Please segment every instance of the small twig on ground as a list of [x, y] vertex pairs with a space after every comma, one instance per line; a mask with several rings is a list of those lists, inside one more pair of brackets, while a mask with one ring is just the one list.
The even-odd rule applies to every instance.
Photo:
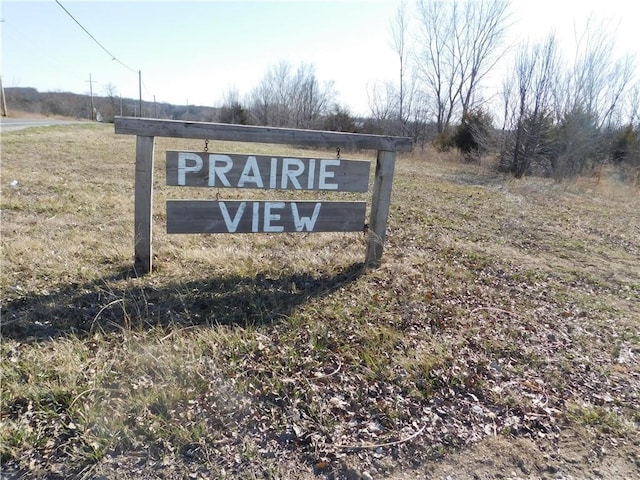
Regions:
[[420, 429], [411, 435], [405, 438], [395, 441], [383, 443], [373, 444], [347, 445], [336, 445], [335, 447], [342, 450], [359, 450], [380, 448], [393, 446], [408, 442], [419, 436], [426, 428], [427, 424], [425, 423]]
[[315, 380], [328, 378], [340, 372], [342, 363], [338, 362], [338, 364], [337, 368], [333, 371], [327, 374], [320, 374], [316, 376], [310, 377], [310, 378]]
[[111, 306], [117, 303], [124, 302], [124, 298], [119, 298], [117, 299], [112, 301], [107, 304], [101, 308], [94, 318], [91, 325], [91, 330], [93, 330], [93, 327], [95, 323], [104, 311]]
[[88, 393], [99, 389], [95, 387], [92, 388], [90, 388], [83, 391], [78, 394], [69, 405], [68, 410], [70, 410], [79, 398]]
[[479, 311], [490, 311], [504, 313], [517, 317], [520, 317], [517, 313], [507, 310], [495, 307], [477, 307], [470, 312], [472, 313], [476, 313]]

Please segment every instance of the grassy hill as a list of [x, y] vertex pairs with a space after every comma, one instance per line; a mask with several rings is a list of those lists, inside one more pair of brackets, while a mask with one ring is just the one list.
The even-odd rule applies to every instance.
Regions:
[[[135, 137], [114, 135], [112, 125], [32, 128], [2, 135], [2, 378], [0, 444], [4, 472], [32, 478], [416, 478], [448, 478], [634, 478], [640, 465], [640, 194], [607, 174], [560, 184], [537, 178], [517, 180], [495, 174], [487, 166], [467, 165], [433, 151], [399, 156], [386, 247], [381, 268], [364, 269], [364, 234], [167, 235], [164, 230], [166, 198], [215, 198], [284, 198], [288, 193], [173, 188], [164, 186], [164, 150], [173, 149], [202, 150], [204, 142], [157, 138], [154, 213], [154, 272], [138, 279], [133, 274], [133, 190]], [[209, 151], [334, 155], [279, 146], [209, 143]], [[342, 152], [343, 158], [373, 159], [376, 152]], [[342, 194], [349, 199], [367, 196]]]

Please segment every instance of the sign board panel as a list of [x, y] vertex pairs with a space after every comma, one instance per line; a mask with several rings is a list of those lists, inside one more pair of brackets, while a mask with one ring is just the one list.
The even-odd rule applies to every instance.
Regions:
[[167, 209], [167, 233], [272, 233], [295, 232], [350, 232], [363, 230], [367, 202], [268, 201], [168, 200], [166, 205]]
[[282, 157], [223, 153], [166, 151], [166, 181], [168, 186], [184, 186], [228, 188], [280, 189], [287, 190], [313, 190], [355, 192], [367, 192], [370, 166], [370, 162], [357, 160]]

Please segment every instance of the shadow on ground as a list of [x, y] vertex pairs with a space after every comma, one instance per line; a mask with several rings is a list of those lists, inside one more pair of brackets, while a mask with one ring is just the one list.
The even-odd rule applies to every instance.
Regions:
[[355, 263], [334, 275], [314, 276], [310, 274], [299, 274], [274, 277], [260, 272], [254, 277], [235, 276], [216, 278], [209, 278], [170, 284], [160, 287], [129, 280], [136, 276], [132, 269], [123, 269], [114, 275], [83, 284], [71, 284], [61, 290], [46, 294], [26, 296], [6, 302], [2, 306], [2, 322], [0, 329], [2, 337], [24, 342], [42, 341], [70, 335], [82, 337], [97, 331], [111, 331], [123, 328], [149, 328], [155, 326], [181, 326], [231, 324], [243, 326], [265, 324], [287, 316], [297, 307], [311, 299], [324, 296], [356, 280], [366, 270], [363, 263]]

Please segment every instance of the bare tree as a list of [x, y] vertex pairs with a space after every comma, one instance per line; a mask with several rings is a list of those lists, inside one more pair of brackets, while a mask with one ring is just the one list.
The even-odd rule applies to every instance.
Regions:
[[265, 126], [270, 124], [272, 117], [272, 110], [275, 104], [274, 93], [272, 89], [267, 76], [265, 76], [262, 80], [253, 90], [250, 95], [251, 112], [255, 118], [255, 123]]
[[236, 87], [229, 87], [224, 91], [222, 96], [221, 105], [231, 105], [237, 103], [241, 103], [239, 91]]
[[104, 93], [107, 98], [108, 102], [108, 106], [103, 113], [104, 117], [106, 121], [113, 121], [114, 116], [122, 113], [120, 110], [121, 98], [118, 92], [117, 88], [113, 83], [109, 82], [104, 87]]
[[406, 105], [405, 86], [406, 65], [407, 55], [407, 42], [409, 22], [408, 11], [404, 0], [399, 5], [396, 14], [391, 23], [392, 46], [398, 57], [399, 63], [399, 92], [397, 104], [398, 112], [398, 120], [402, 129], [400, 133], [404, 133], [407, 119], [405, 115], [407, 114], [405, 106]]
[[637, 81], [634, 86], [630, 90], [628, 96], [629, 100], [628, 105], [627, 117], [630, 125], [636, 125], [640, 130], [640, 81]]
[[236, 88], [229, 88], [223, 95], [222, 105], [218, 113], [217, 117], [218, 122], [234, 124], [248, 124], [248, 113], [241, 101], [239, 93]]
[[561, 107], [560, 115], [579, 110], [593, 118], [599, 128], [607, 128], [620, 123], [621, 110], [624, 98], [633, 86], [634, 76], [636, 68], [635, 58], [628, 54], [617, 58], [612, 55], [615, 45], [614, 36], [606, 22], [597, 22], [591, 17], [587, 22], [583, 31], [576, 34], [576, 50], [572, 68], [567, 71], [566, 80], [562, 83], [567, 87], [559, 93], [565, 97], [559, 103]]
[[289, 103], [291, 111], [291, 116], [292, 126], [299, 128], [313, 128], [321, 116], [328, 111], [331, 103], [335, 97], [335, 93], [333, 89], [333, 83], [327, 83], [323, 86], [320, 85], [315, 74], [315, 69], [314, 65], [302, 63], [290, 78], [288, 88]]
[[289, 116], [287, 103], [288, 101], [287, 84], [291, 69], [291, 65], [287, 62], [282, 61], [269, 68], [259, 83], [250, 94], [250, 99], [252, 113], [256, 118], [256, 123], [261, 125], [282, 126], [287, 126]]
[[[413, 138], [415, 143], [420, 145], [422, 150], [424, 150], [426, 143], [430, 141], [434, 138], [436, 133], [433, 129], [432, 124], [429, 120], [432, 116], [431, 107], [428, 97], [413, 87], [411, 100], [409, 104], [411, 108], [407, 115], [406, 134]], [[415, 86], [416, 83], [411, 84]]]
[[393, 124], [397, 118], [398, 104], [399, 95], [393, 82], [388, 81], [383, 83], [377, 82], [367, 89], [368, 103], [371, 117], [375, 124], [376, 133], [390, 133], [393, 129]]
[[567, 68], [560, 88], [556, 89], [556, 110], [555, 114], [558, 128], [557, 143], [557, 156], [553, 163], [553, 175], [557, 180], [576, 175], [602, 164], [607, 160], [613, 139], [613, 132], [626, 123], [635, 69], [635, 60], [627, 54], [618, 58], [611, 54], [615, 47], [614, 37], [606, 23], [596, 22], [591, 17], [587, 22], [583, 31], [576, 35], [576, 48], [572, 64]]
[[545, 43], [521, 47], [516, 59], [515, 72], [507, 78], [504, 89], [505, 93], [505, 122], [504, 141], [501, 154], [501, 167], [519, 178], [527, 173], [534, 162], [548, 161], [552, 156], [549, 151], [550, 147], [550, 129], [553, 123], [552, 112], [554, 90], [557, 88], [560, 65], [560, 59], [557, 41], [554, 35], [549, 35]]
[[498, 59], [498, 50], [502, 43], [507, 29], [508, 0], [454, 0], [446, 2], [437, 0], [418, 0], [418, 7], [420, 23], [420, 46], [415, 58], [415, 64], [423, 88], [431, 98], [438, 134], [447, 130], [454, 116], [460, 116], [471, 108], [481, 83]]
[[289, 78], [291, 74], [292, 65], [284, 60], [273, 66], [267, 73], [266, 80], [271, 91], [273, 102], [271, 106], [272, 114], [268, 125], [282, 127], [290, 126], [289, 97]]
[[281, 62], [269, 68], [259, 85], [250, 93], [250, 100], [251, 110], [258, 124], [282, 127], [312, 128], [323, 114], [329, 109], [335, 97], [332, 83], [320, 84], [315, 73], [315, 66], [303, 63], [294, 71], [291, 65], [287, 62]]

